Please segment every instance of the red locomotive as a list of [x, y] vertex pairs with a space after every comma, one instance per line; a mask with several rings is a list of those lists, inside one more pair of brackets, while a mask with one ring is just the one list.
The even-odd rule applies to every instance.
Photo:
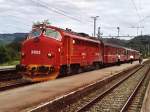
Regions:
[[97, 69], [104, 64], [121, 62], [128, 61], [130, 60], [129, 55], [133, 55], [134, 59], [138, 59], [139, 53], [138, 51], [128, 49], [120, 46], [112, 45], [104, 43], [98, 39], [91, 37], [86, 34], [82, 33], [77, 33], [73, 32], [68, 29], [65, 30], [60, 28], [45, 24], [36, 24], [38, 25], [34, 25], [32, 30], [29, 34], [28, 38], [22, 43], [21, 55], [21, 59], [20, 64], [16, 66], [16, 68], [23, 76], [25, 78], [29, 80], [34, 82], [38, 81], [42, 81], [55, 79], [60, 75], [65, 75], [69, 73], [77, 73], [81, 72], [81, 69], [91, 68], [93, 69]]

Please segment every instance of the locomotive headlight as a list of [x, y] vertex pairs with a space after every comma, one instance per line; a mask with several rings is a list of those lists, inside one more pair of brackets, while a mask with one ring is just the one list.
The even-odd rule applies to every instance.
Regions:
[[59, 47], [58, 49], [59, 53], [61, 50]]
[[48, 53], [48, 58], [52, 57], [52, 54], [50, 53]]
[[25, 55], [24, 51], [23, 53], [22, 51], [21, 56], [24, 57]]
[[75, 40], [73, 40], [72, 43], [75, 44]]

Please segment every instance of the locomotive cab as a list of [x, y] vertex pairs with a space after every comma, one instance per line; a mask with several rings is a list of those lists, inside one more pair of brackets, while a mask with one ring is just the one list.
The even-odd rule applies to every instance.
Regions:
[[43, 26], [45, 27], [37, 26], [32, 29], [32, 30], [29, 34], [28, 38], [22, 43], [21, 54], [21, 59], [20, 64], [16, 66], [16, 68], [23, 77], [24, 78], [28, 80], [30, 80], [34, 82], [38, 81], [42, 81], [54, 79], [58, 76], [60, 59], [60, 48], [61, 34], [58, 30], [49, 27]]

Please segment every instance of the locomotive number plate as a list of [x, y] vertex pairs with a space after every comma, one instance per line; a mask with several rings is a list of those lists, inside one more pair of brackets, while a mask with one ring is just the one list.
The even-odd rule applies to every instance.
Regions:
[[41, 51], [39, 50], [31, 50], [31, 54], [36, 54], [37, 55], [41, 54]]

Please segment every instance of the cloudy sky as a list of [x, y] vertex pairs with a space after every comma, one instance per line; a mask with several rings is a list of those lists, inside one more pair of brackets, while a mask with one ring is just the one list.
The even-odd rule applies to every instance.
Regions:
[[101, 32], [103, 32], [103, 35], [117, 35], [117, 28], [119, 25], [120, 29], [120, 35], [136, 35], [137, 33], [137, 29], [130, 27], [136, 27], [140, 26], [145, 28], [139, 29], [139, 35], [143, 30], [143, 34], [150, 34], [150, 7], [149, 9], [150, 4], [150, 0], [0, 0], [0, 33], [6, 33], [25, 32], [29, 32], [33, 23], [33, 22], [40, 21], [48, 19], [52, 24], [53, 25], [63, 28], [70, 28], [78, 32], [83, 32], [87, 33], [91, 35], [93, 32], [93, 21], [92, 16], [99, 16], [98, 20], [97, 21], [97, 27], [100, 26], [101, 28]]

